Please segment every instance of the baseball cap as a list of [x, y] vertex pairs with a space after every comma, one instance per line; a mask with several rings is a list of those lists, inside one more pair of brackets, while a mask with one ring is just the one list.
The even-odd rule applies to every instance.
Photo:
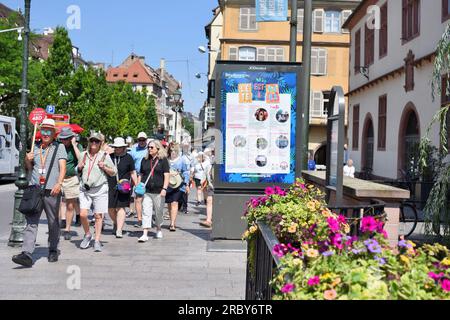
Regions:
[[148, 139], [148, 137], [146, 133], [144, 132], [140, 132], [138, 136], [138, 139]]

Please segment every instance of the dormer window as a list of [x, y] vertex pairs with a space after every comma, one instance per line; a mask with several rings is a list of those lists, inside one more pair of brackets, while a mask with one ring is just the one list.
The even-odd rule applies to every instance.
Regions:
[[139, 77], [138, 76], [138, 73], [134, 73], [133, 76], [135, 78]]
[[128, 77], [128, 73], [124, 73], [124, 75], [123, 75], [125, 78]]
[[113, 73], [113, 77], [118, 77], [118, 74], [116, 72], [114, 75]]

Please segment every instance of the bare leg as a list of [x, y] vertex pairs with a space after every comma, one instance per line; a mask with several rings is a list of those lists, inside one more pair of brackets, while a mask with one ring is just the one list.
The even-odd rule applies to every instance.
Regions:
[[122, 231], [125, 222], [126, 214], [125, 209], [123, 208], [119, 208], [118, 210], [117, 208], [116, 218], [115, 223], [116, 221], [117, 229], [118, 231]]
[[86, 209], [82, 209], [80, 212], [80, 220], [83, 228], [86, 235], [90, 235], [90, 230], [88, 218], [88, 210]]
[[178, 212], [178, 202], [172, 202], [170, 205], [170, 212], [171, 226], [176, 226], [176, 220]]
[[138, 217], [138, 221], [142, 221], [143, 220], [142, 215], [142, 209], [143, 211], [142, 204], [143, 198], [141, 197], [136, 197], [134, 203], [135, 208], [135, 212], [136, 212]]
[[66, 200], [66, 226], [65, 231], [70, 232], [72, 221], [73, 223], [73, 218], [75, 210], [76, 201], [77, 201], [76, 199], [72, 199], [70, 200]]
[[95, 216], [95, 241], [100, 241], [101, 234], [103, 221], [103, 215], [101, 214], [96, 213]]
[[206, 223], [212, 224], [212, 220], [213, 202], [213, 198], [212, 196], [208, 196], [207, 199], [207, 206], [206, 210], [207, 214]]

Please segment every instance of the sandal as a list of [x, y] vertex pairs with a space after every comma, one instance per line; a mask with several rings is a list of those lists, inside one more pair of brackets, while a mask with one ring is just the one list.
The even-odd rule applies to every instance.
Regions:
[[172, 224], [169, 228], [170, 232], [176, 232], [176, 227], [173, 225]]
[[212, 226], [212, 222], [203, 221], [199, 223], [201, 224], [200, 225], [207, 228], [211, 228]]

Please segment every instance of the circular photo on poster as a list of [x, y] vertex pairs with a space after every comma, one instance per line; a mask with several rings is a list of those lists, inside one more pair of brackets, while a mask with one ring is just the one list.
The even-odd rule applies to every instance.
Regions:
[[284, 149], [288, 147], [289, 145], [289, 139], [284, 135], [282, 135], [278, 137], [276, 141], [276, 146], [280, 149]]
[[257, 145], [257, 149], [262, 150], [263, 150], [267, 149], [268, 145], [268, 141], [264, 138], [258, 138], [256, 143]]
[[258, 167], [265, 167], [267, 164], [267, 157], [263, 155], [258, 155], [256, 159], [256, 163]]
[[242, 148], [246, 146], [247, 142], [247, 139], [246, 141], [245, 137], [239, 135], [235, 137], [233, 143], [236, 148]]
[[257, 110], [255, 114], [255, 117], [257, 121], [262, 122], [266, 121], [268, 119], [269, 115], [266, 109], [262, 108], [261, 108]]
[[280, 123], [286, 123], [289, 119], [289, 112], [283, 110], [279, 110], [276, 114], [276, 120]]
[[289, 168], [289, 164], [287, 162], [284, 162], [280, 163], [280, 168], [283, 170], [285, 170]]

